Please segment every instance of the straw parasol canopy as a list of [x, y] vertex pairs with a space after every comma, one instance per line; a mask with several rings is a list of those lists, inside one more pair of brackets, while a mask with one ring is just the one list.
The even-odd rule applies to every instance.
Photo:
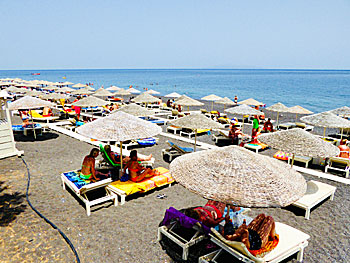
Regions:
[[350, 107], [344, 106], [330, 111], [328, 112], [330, 112], [337, 115], [344, 116], [350, 116]]
[[225, 110], [225, 112], [230, 113], [234, 115], [264, 115], [264, 113], [249, 106], [245, 104], [239, 106], [230, 108]]
[[76, 102], [72, 103], [72, 105], [80, 107], [89, 107], [104, 106], [108, 104], [108, 102], [106, 101], [93, 96], [89, 96], [84, 98], [83, 98], [79, 100]]
[[157, 125], [153, 123], [143, 120], [132, 115], [120, 111], [110, 115], [106, 117], [102, 118], [96, 120], [81, 126], [76, 130], [78, 133], [91, 138], [102, 141], [120, 141], [121, 171], [122, 169], [122, 142], [129, 140], [152, 137], [160, 133], [161, 133], [162, 129]]
[[171, 93], [166, 95], [163, 97], [172, 98], [177, 98], [181, 97], [181, 95], [175, 92], [173, 92]]
[[200, 106], [204, 105], [203, 103], [189, 97], [185, 95], [183, 95], [173, 102], [178, 105], [185, 106], [187, 106], [188, 107], [188, 111], [189, 111], [189, 106]]
[[128, 91], [133, 94], [138, 94], [142, 92], [134, 88], [129, 88]]
[[208, 95], [206, 96], [201, 98], [201, 100], [210, 101], [212, 102], [212, 109], [213, 111], [213, 107], [214, 101], [218, 101], [218, 100], [222, 99], [222, 98], [214, 94], [210, 94], [212, 95]]
[[76, 88], [82, 88], [87, 86], [87, 85], [79, 83], [76, 84], [71, 87]]
[[67, 99], [68, 97], [67, 95], [58, 93], [51, 93], [47, 94], [44, 94], [40, 96], [44, 99], [51, 99], [56, 100], [63, 99]]
[[109, 91], [102, 88], [101, 88], [95, 92], [94, 95], [94, 96], [103, 97], [113, 96], [114, 94]]
[[323, 136], [325, 137], [326, 128], [338, 128], [343, 130], [345, 128], [350, 128], [350, 121], [349, 121], [334, 114], [329, 112], [324, 112], [320, 113], [307, 116], [302, 117], [300, 120], [308, 124], [310, 124], [316, 126], [322, 127], [324, 128], [324, 132]]
[[13, 102], [9, 104], [9, 109], [12, 110], [18, 110], [35, 109], [43, 107], [53, 107], [54, 105], [53, 103], [37, 98], [29, 96], [24, 96], [24, 97]]
[[5, 99], [12, 98], [12, 96], [8, 94], [6, 90], [0, 90], [0, 99]]
[[95, 89], [90, 86], [86, 85], [88, 86], [84, 87], [90, 91], [93, 91], [94, 93]]
[[286, 164], [270, 157], [254, 153], [242, 147], [234, 146], [228, 146], [192, 153], [176, 158], [170, 165], [170, 171], [175, 180], [188, 189], [206, 198], [245, 207], [282, 207], [287, 206], [299, 199], [306, 193], [306, 182], [303, 176]]
[[133, 99], [132, 100], [137, 103], [152, 103], [159, 102], [160, 100], [160, 99], [153, 96], [147, 93], [143, 93], [137, 96]]
[[152, 95], [160, 94], [160, 92], [150, 89], [151, 90], [149, 90], [144, 93], [152, 94], [150, 95], [154, 94]]
[[224, 112], [225, 110], [226, 105], [235, 105], [235, 104], [232, 100], [227, 97], [225, 97], [219, 100], [215, 101], [215, 103], [219, 104], [223, 104], [224, 106]]
[[54, 91], [58, 90], [62, 90], [61, 89], [55, 86], [48, 86], [44, 87], [41, 87], [41, 89], [46, 90], [56, 90]]
[[149, 116], [155, 114], [155, 111], [149, 110], [144, 107], [142, 107], [136, 104], [129, 104], [117, 110], [117, 112], [120, 111], [130, 114], [134, 116], [140, 117], [144, 117]]
[[111, 91], [117, 91], [121, 89], [122, 88], [120, 88], [116, 86], [111, 86], [108, 88], [106, 88], [106, 90]]
[[184, 128], [191, 129], [195, 131], [195, 143], [194, 150], [196, 149], [197, 133], [197, 129], [224, 129], [224, 126], [223, 126], [219, 123], [208, 118], [202, 114], [191, 114], [189, 115], [188, 115], [170, 122], [169, 124], [172, 125]]
[[88, 94], [86, 95], [93, 94], [93, 92], [88, 89], [85, 87], [86, 88], [82, 88], [71, 92], [72, 94], [77, 95], [81, 95]]
[[28, 90], [24, 93], [28, 96], [39, 96], [43, 95], [43, 93], [39, 91], [35, 90]]
[[115, 91], [114, 95], [119, 96], [130, 95], [131, 93], [127, 90], [125, 90], [121, 88], [116, 92]]
[[289, 108], [289, 110], [290, 113], [295, 113], [296, 115], [296, 119], [297, 121], [298, 114], [312, 114], [313, 112], [302, 107], [298, 105], [295, 106]]
[[288, 153], [293, 154], [293, 157], [292, 164], [294, 160], [294, 155], [298, 155], [312, 157], [317, 157], [326, 158], [336, 156], [339, 154], [339, 148], [328, 142], [327, 142], [312, 134], [301, 129], [296, 128], [293, 129], [266, 134], [260, 135], [259, 140], [264, 143], [269, 145], [271, 147]]
[[14, 86], [11, 86], [5, 89], [5, 90], [12, 93], [26, 93], [26, 89], [19, 88]]
[[250, 99], [247, 99], [239, 102], [237, 103], [242, 105], [243, 104], [247, 105], [258, 106], [263, 105], [263, 103], [256, 100], [252, 98], [248, 98]]
[[278, 126], [279, 114], [281, 112], [289, 112], [289, 108], [287, 107], [283, 104], [279, 102], [275, 104], [266, 108], [266, 110], [277, 112], [277, 118], [276, 122]]
[[75, 91], [74, 89], [67, 87], [63, 87], [58, 90], [56, 91], [59, 92], [65, 92], [63, 93]]

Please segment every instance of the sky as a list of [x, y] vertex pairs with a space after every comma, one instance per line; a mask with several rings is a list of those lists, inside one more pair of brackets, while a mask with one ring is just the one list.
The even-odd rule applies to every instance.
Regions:
[[205, 0], [125, 0], [121, 1], [117, 0], [0, 0], [0, 69], [94, 69], [103, 68], [120, 69], [148, 68], [245, 68], [308, 69], [350, 69], [350, 0], [282, 0], [219, 1]]

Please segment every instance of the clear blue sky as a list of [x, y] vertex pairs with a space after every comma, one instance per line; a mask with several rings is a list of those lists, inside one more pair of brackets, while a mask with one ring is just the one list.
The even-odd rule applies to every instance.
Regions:
[[0, 69], [62, 69], [95, 68], [294, 68], [317, 69], [350, 69], [350, 0], [274, 0], [227, 1], [199, 0], [100, 0], [0, 0]]

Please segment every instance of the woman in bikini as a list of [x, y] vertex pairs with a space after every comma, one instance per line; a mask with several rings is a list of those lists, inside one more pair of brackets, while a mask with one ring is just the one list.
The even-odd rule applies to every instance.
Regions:
[[93, 148], [90, 153], [90, 154], [85, 157], [83, 161], [82, 168], [80, 173], [80, 177], [85, 180], [90, 180], [93, 182], [95, 182], [99, 180], [108, 178], [111, 175], [109, 174], [104, 174], [100, 172], [95, 170], [95, 158], [99, 155], [99, 151], [97, 148]]
[[[120, 155], [116, 153], [111, 150], [111, 146], [109, 145], [105, 145], [104, 148], [105, 151], [110, 158], [115, 164], [119, 163], [120, 165]], [[138, 156], [137, 161], [150, 161], [152, 157], [152, 154], [151, 154], [145, 158], [141, 158], [139, 157]], [[132, 159], [129, 157], [123, 157], [122, 160], [123, 160], [123, 164], [125, 164]]]
[[125, 170], [128, 169], [129, 171], [131, 181], [136, 182], [138, 182], [146, 178], [152, 177], [153, 176], [158, 175], [158, 173], [149, 168], [146, 168], [142, 166], [138, 163], [137, 152], [136, 150], [132, 150], [130, 153], [130, 159], [127, 163], [124, 172], [125, 174]]

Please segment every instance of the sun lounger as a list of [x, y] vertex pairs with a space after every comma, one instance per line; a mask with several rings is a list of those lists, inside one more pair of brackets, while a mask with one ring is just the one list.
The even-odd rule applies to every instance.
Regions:
[[222, 143], [231, 144], [232, 140], [228, 135], [229, 133], [229, 131], [223, 130], [219, 130], [219, 134], [213, 134], [212, 138], [216, 145], [217, 144]]
[[[190, 138], [195, 136], [195, 131], [188, 129], [182, 129], [181, 133], [180, 131], [180, 136], [188, 136]], [[197, 136], [199, 135], [206, 134], [211, 130], [209, 129], [198, 129], [197, 132]]]
[[[219, 234], [216, 230], [212, 228], [212, 234], [209, 234], [211, 241], [230, 254], [233, 258], [232, 262], [236, 262], [233, 259], [240, 260], [243, 262], [274, 263], [280, 262], [289, 257], [297, 253], [297, 260], [302, 263], [304, 250], [308, 245], [308, 240], [310, 236], [297, 229], [282, 223], [276, 222], [275, 226], [276, 232], [279, 236], [279, 243], [273, 250], [262, 257], [255, 257], [250, 253], [242, 242], [230, 241], [227, 240]], [[203, 259], [207, 258], [210, 255], [206, 255]]]
[[[116, 196], [111, 193], [106, 187], [108, 185], [113, 181], [109, 178], [94, 183], [81, 179], [78, 175], [79, 171], [69, 171], [71, 172], [62, 173], [61, 176], [62, 184], [64, 191], [66, 188], [64, 187], [68, 186], [72, 190], [74, 194], [84, 202], [86, 207], [87, 215], [90, 216], [91, 212], [91, 206], [93, 206], [110, 200], [114, 201], [114, 205], [117, 206], [117, 200]], [[106, 192], [106, 195], [97, 199], [93, 200], [88, 200], [87, 193], [100, 188], [105, 188]]]
[[350, 166], [350, 159], [346, 158], [338, 157], [330, 157], [328, 163], [325, 168], [325, 172], [327, 173], [329, 169], [332, 170], [340, 171], [345, 172], [345, 178], [349, 178]]
[[305, 218], [309, 220], [310, 216], [310, 212], [312, 208], [323, 201], [328, 198], [330, 198], [330, 200], [333, 200], [336, 189], [336, 187], [323, 183], [315, 181], [311, 181], [307, 182], [307, 191], [305, 195], [300, 199], [292, 204], [292, 205], [306, 210], [305, 217]]
[[[308, 167], [309, 162], [312, 160], [312, 157], [300, 156], [295, 156], [294, 159], [294, 163], [295, 161], [305, 163], [305, 168], [309, 168]], [[289, 165], [292, 159], [292, 157], [289, 157], [288, 159], [288, 163]]]
[[170, 147], [169, 149], [162, 149], [162, 153], [163, 159], [165, 156], [169, 156], [169, 162], [170, 162], [175, 158], [184, 154], [193, 152], [194, 151], [193, 148], [189, 147], [181, 147], [174, 143], [168, 140], [167, 142]]
[[27, 125], [29, 126], [24, 127], [21, 125], [12, 125], [12, 130], [15, 132], [24, 132], [22, 133], [26, 136], [29, 134], [27, 133], [35, 130], [36, 134], [41, 135], [42, 133], [42, 126], [39, 124], [35, 123], [33, 128], [32, 124]]
[[287, 130], [292, 128], [296, 128], [297, 127], [295, 123], [289, 122], [287, 123], [285, 123], [279, 124], [277, 128], [281, 130]]
[[252, 143], [245, 143], [244, 146], [244, 148], [251, 149], [249, 150], [254, 150], [257, 154], [259, 150], [263, 150], [269, 147], [268, 146], [268, 145], [261, 143], [256, 143], [258, 144]]
[[181, 127], [171, 125], [169, 126], [168, 126], [166, 130], [170, 133], [170, 132], [176, 134], [179, 132], [180, 133], [182, 129]]
[[160, 175], [154, 176], [141, 181], [136, 183], [129, 180], [125, 182], [116, 181], [107, 186], [107, 189], [115, 196], [119, 197], [121, 200], [121, 205], [124, 205], [126, 197], [136, 193], [144, 193], [156, 188], [161, 187], [167, 185], [170, 187], [174, 180], [171, 176], [168, 169], [161, 167], [154, 169], [160, 173]]
[[47, 121], [45, 122], [49, 123], [49, 121], [54, 121], [60, 118], [58, 117], [53, 116], [45, 117], [37, 112], [36, 110], [32, 110], [30, 111], [29, 112], [29, 116], [31, 113], [31, 115], [33, 119], [33, 120], [38, 121]]

